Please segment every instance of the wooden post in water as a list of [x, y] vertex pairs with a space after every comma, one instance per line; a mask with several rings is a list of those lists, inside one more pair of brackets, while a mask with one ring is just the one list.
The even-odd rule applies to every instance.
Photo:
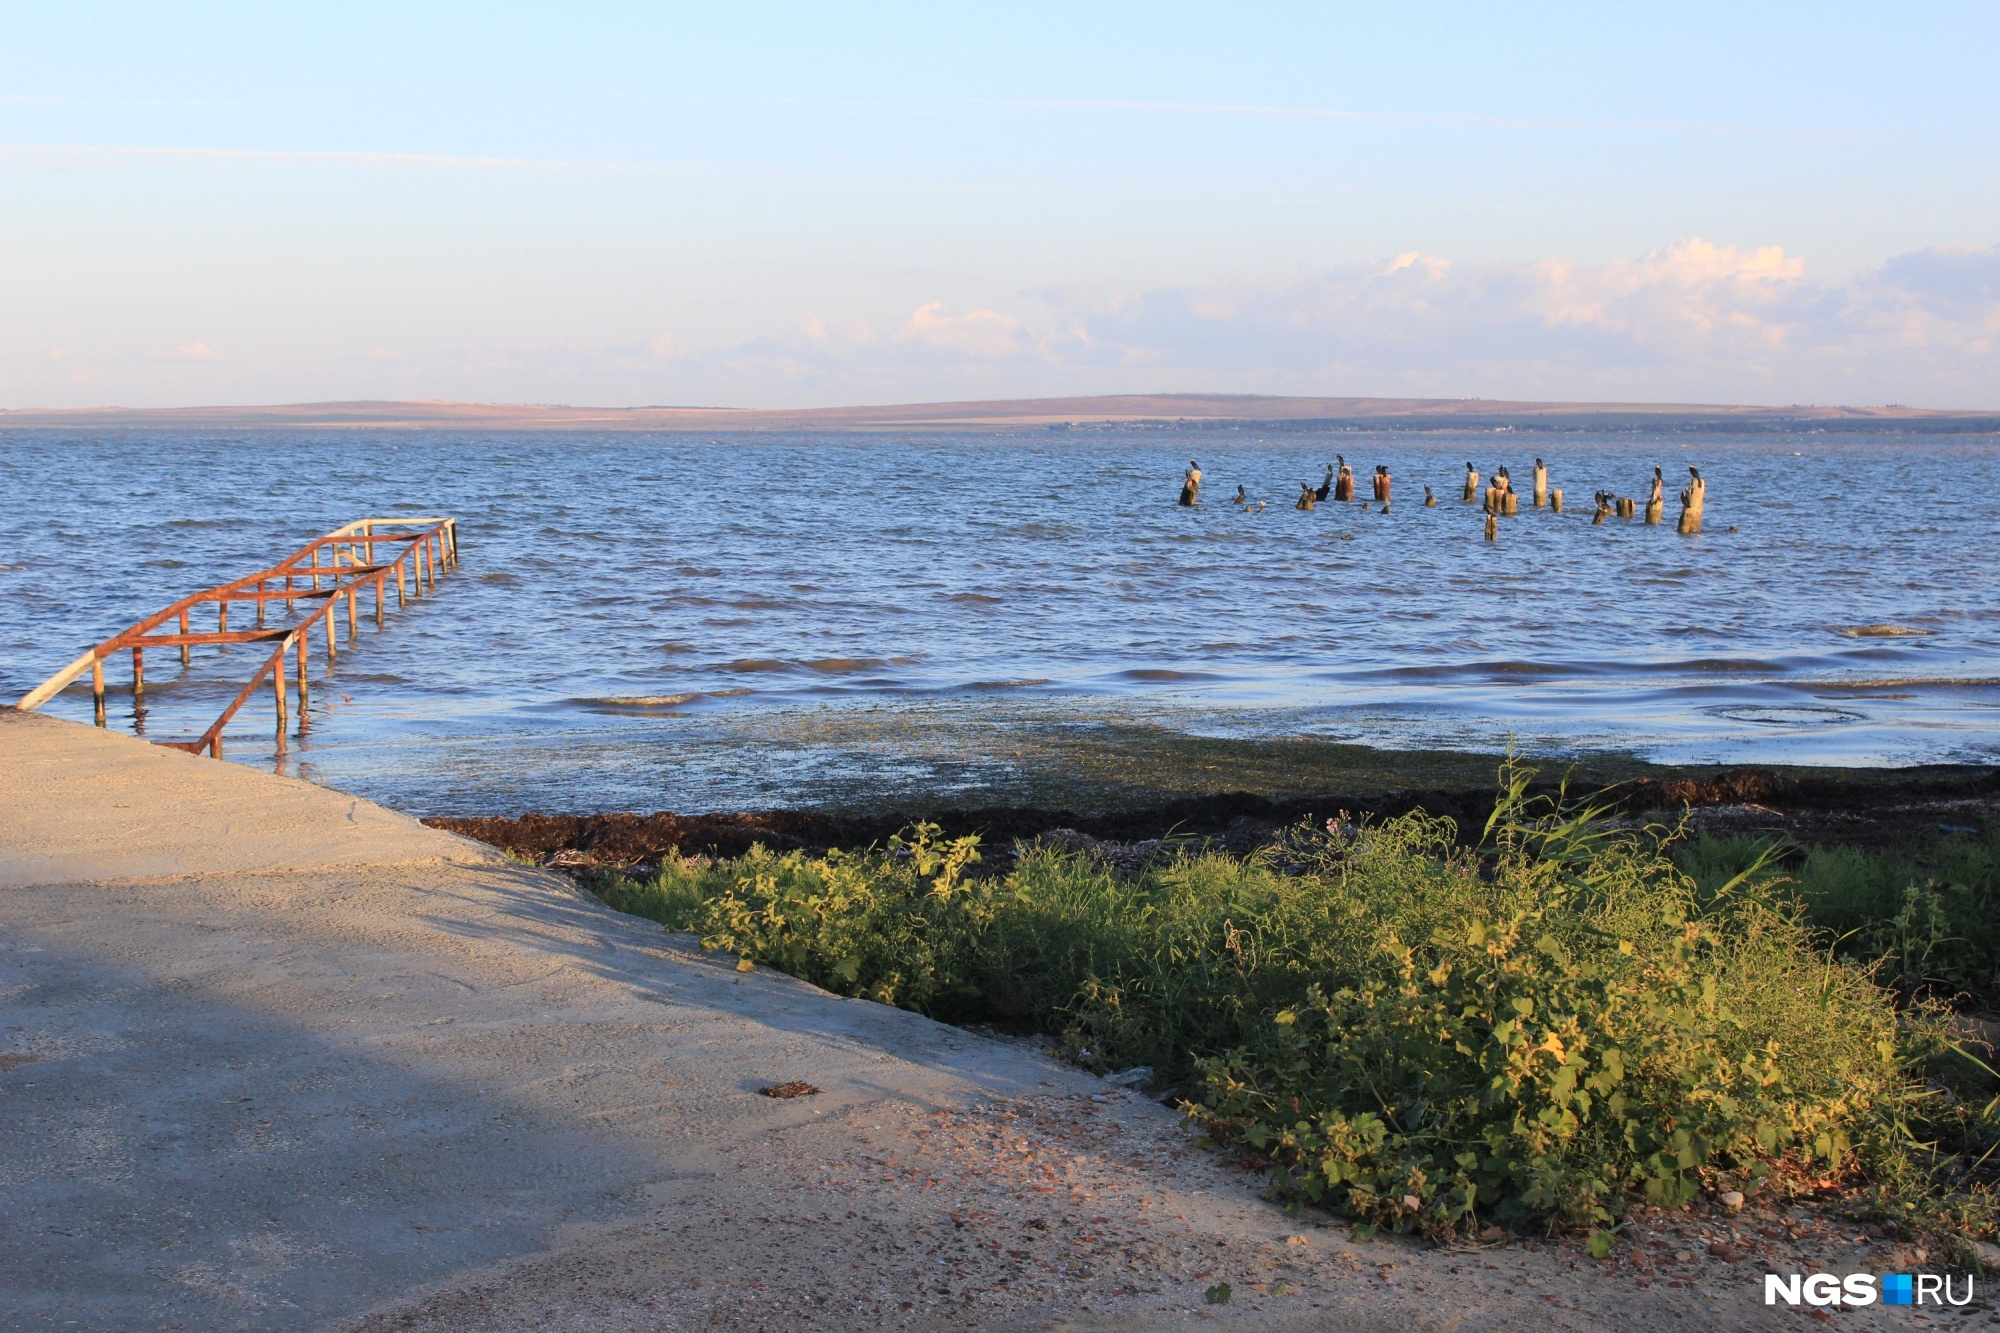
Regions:
[[309, 634], [303, 626], [297, 636], [297, 651], [296, 678], [301, 732], [308, 726], [309, 680], [308, 666], [309, 644]]
[[255, 608], [256, 612], [255, 618], [257, 627], [261, 629], [265, 624], [265, 581], [261, 579], [257, 581], [256, 590], [258, 595]]
[[229, 602], [225, 599], [218, 602], [218, 633], [226, 633], [228, 628], [228, 620]]
[[398, 600], [399, 610], [406, 606], [405, 557], [397, 560], [395, 564], [395, 570], [398, 593]]
[[104, 672], [101, 658], [93, 656], [92, 665], [92, 683], [95, 723], [100, 727], [107, 726]]
[[1498, 524], [1496, 515], [1489, 509], [1485, 521], [1485, 538], [1488, 542], [1497, 540]]
[[1691, 479], [1679, 494], [1682, 510], [1676, 530], [1682, 534], [1697, 534], [1701, 528], [1703, 504], [1705, 497], [1705, 483], [1694, 468], [1690, 467]]
[[[180, 633], [184, 636], [190, 632], [190, 615], [188, 611], [181, 611], [179, 619]], [[180, 647], [180, 659], [183, 667], [190, 665], [191, 657], [191, 652], [189, 644], [183, 643]]]
[[347, 617], [350, 645], [358, 639], [358, 588], [351, 583], [346, 595], [347, 609]]
[[143, 649], [135, 647], [131, 650], [133, 672], [135, 701], [144, 694], [144, 678]]
[[1629, 497], [1619, 497], [1616, 502], [1616, 516], [1622, 519], [1629, 519], [1635, 515], [1635, 502]]
[[1533, 508], [1543, 508], [1547, 502], [1548, 494], [1548, 481], [1547, 470], [1542, 459], [1538, 457], [1535, 461], [1532, 476]]
[[1561, 488], [1555, 488], [1550, 491], [1549, 495], [1552, 512], [1559, 515], [1563, 512], [1563, 492]]
[[329, 666], [335, 663], [337, 656], [337, 633], [334, 619], [332, 602], [330, 600], [325, 607], [321, 622], [326, 633], [326, 655]]
[[1479, 498], [1479, 490], [1480, 474], [1468, 461], [1463, 496], [1464, 501], [1471, 502]]
[[383, 626], [385, 591], [384, 585], [385, 575], [378, 573], [375, 578], [374, 583], [375, 600], [374, 609], [374, 619], [379, 630]]
[[1430, 487], [1426, 484], [1424, 488], [1425, 494], [1424, 507], [1435, 507], [1437, 503], [1436, 499]]
[[286, 654], [281, 647], [273, 672], [274, 695], [276, 715], [277, 745], [280, 750], [284, 749], [288, 717], [286, 670]]
[[1509, 486], [1503, 494], [1503, 513], [1509, 516], [1516, 515], [1518, 508], [1518, 494]]

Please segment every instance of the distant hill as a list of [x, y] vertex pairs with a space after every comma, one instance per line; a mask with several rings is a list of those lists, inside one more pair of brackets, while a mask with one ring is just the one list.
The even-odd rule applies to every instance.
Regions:
[[1052, 427], [1150, 423], [1221, 427], [1239, 423], [1267, 428], [1346, 425], [1443, 430], [1506, 425], [1552, 429], [1613, 429], [1639, 426], [1754, 429], [1808, 424], [1837, 429], [1892, 428], [1949, 431], [2000, 431], [2000, 413], [1881, 407], [1775, 407], [1658, 403], [1588, 403], [1470, 399], [1335, 398], [1205, 394], [1162, 394], [786, 409], [645, 406], [619, 408], [414, 401], [357, 401], [245, 407], [26, 409], [0, 411], [0, 428], [297, 428], [645, 431], [927, 430], [1016, 426]]

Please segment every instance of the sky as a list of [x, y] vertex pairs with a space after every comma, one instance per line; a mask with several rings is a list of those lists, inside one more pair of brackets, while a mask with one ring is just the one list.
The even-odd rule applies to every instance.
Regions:
[[1199, 392], [2000, 408], [2000, 5], [1980, 4], [766, 4], [54, 4], [0, 0], [0, 407], [161, 406], [375, 399], [770, 407], [1105, 393]]

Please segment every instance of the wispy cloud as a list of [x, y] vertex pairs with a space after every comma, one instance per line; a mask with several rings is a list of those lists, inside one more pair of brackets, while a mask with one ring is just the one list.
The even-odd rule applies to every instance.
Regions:
[[157, 107], [179, 106], [190, 107], [213, 107], [237, 105], [235, 99], [220, 97], [182, 98], [125, 98], [58, 96], [36, 96], [12, 94], [0, 96], [0, 105], [43, 106], [53, 107], [70, 106]]
[[980, 394], [1180, 389], [1296, 393], [1755, 401], [1901, 402], [2000, 407], [2000, 248], [1939, 247], [1900, 256], [1843, 287], [1814, 282], [1803, 259], [1778, 246], [1739, 248], [1691, 238], [1635, 258], [1586, 265], [1566, 260], [1464, 264], [1416, 251], [1291, 279], [1142, 290], [1052, 289], [1023, 294], [1015, 303], [955, 311], [941, 302], [925, 303], [882, 333], [866, 321], [813, 315], [796, 331], [683, 353], [678, 368], [717, 397], [763, 394], [769, 384], [820, 385], [828, 402], [853, 393], [892, 393], [915, 398]]
[[1573, 130], [1733, 136], [1773, 139], [1845, 142], [1887, 138], [1882, 134], [1815, 127], [1581, 118], [1504, 116], [1443, 113], [1392, 112], [1276, 105], [1085, 99], [963, 99], [969, 104], [1041, 109], [1105, 112], [1128, 112], [1340, 122], [1358, 124], [1396, 124], [1475, 127], [1520, 130]]
[[137, 162], [207, 161], [248, 164], [314, 163], [352, 166], [540, 170], [632, 171], [652, 169], [653, 163], [347, 150], [258, 149], [136, 145], [42, 145], [0, 144], [0, 158], [78, 165], [95, 165], [122, 161]]

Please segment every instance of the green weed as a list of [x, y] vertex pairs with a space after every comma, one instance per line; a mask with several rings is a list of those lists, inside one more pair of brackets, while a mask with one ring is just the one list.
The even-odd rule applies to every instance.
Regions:
[[1150, 1065], [1214, 1139], [1268, 1162], [1277, 1194], [1320, 1204], [1370, 1228], [1452, 1235], [1493, 1219], [1515, 1226], [1611, 1228], [1630, 1198], [1679, 1205], [1721, 1172], [1747, 1190], [1798, 1178], [1872, 1180], [1877, 1210], [1914, 1226], [1991, 1230], [1989, 1174], [2000, 1138], [1991, 1074], [1958, 1043], [1934, 1002], [1897, 997], [1876, 982], [1883, 968], [1979, 965], [1954, 913], [1991, 899], [1993, 858], [1959, 850], [1963, 875], [1895, 886], [1874, 869], [1769, 846], [1680, 839], [1675, 828], [1617, 829], [1590, 803], [1527, 797], [1532, 773], [1511, 762], [1502, 770], [1502, 797], [1476, 852], [1461, 846], [1453, 824], [1417, 813], [1375, 824], [1300, 826], [1248, 858], [1177, 846], [1132, 874], [1062, 847], [1023, 845], [1006, 875], [976, 875], [978, 839], [945, 840], [921, 823], [879, 848], [814, 856], [756, 848], [737, 860], [672, 857], [652, 879], [613, 878], [598, 887], [611, 905], [700, 933], [705, 947], [780, 968], [843, 995], [864, 996], [954, 1021], [1000, 1020], [1052, 1034], [1073, 1061], [1098, 1070]]

